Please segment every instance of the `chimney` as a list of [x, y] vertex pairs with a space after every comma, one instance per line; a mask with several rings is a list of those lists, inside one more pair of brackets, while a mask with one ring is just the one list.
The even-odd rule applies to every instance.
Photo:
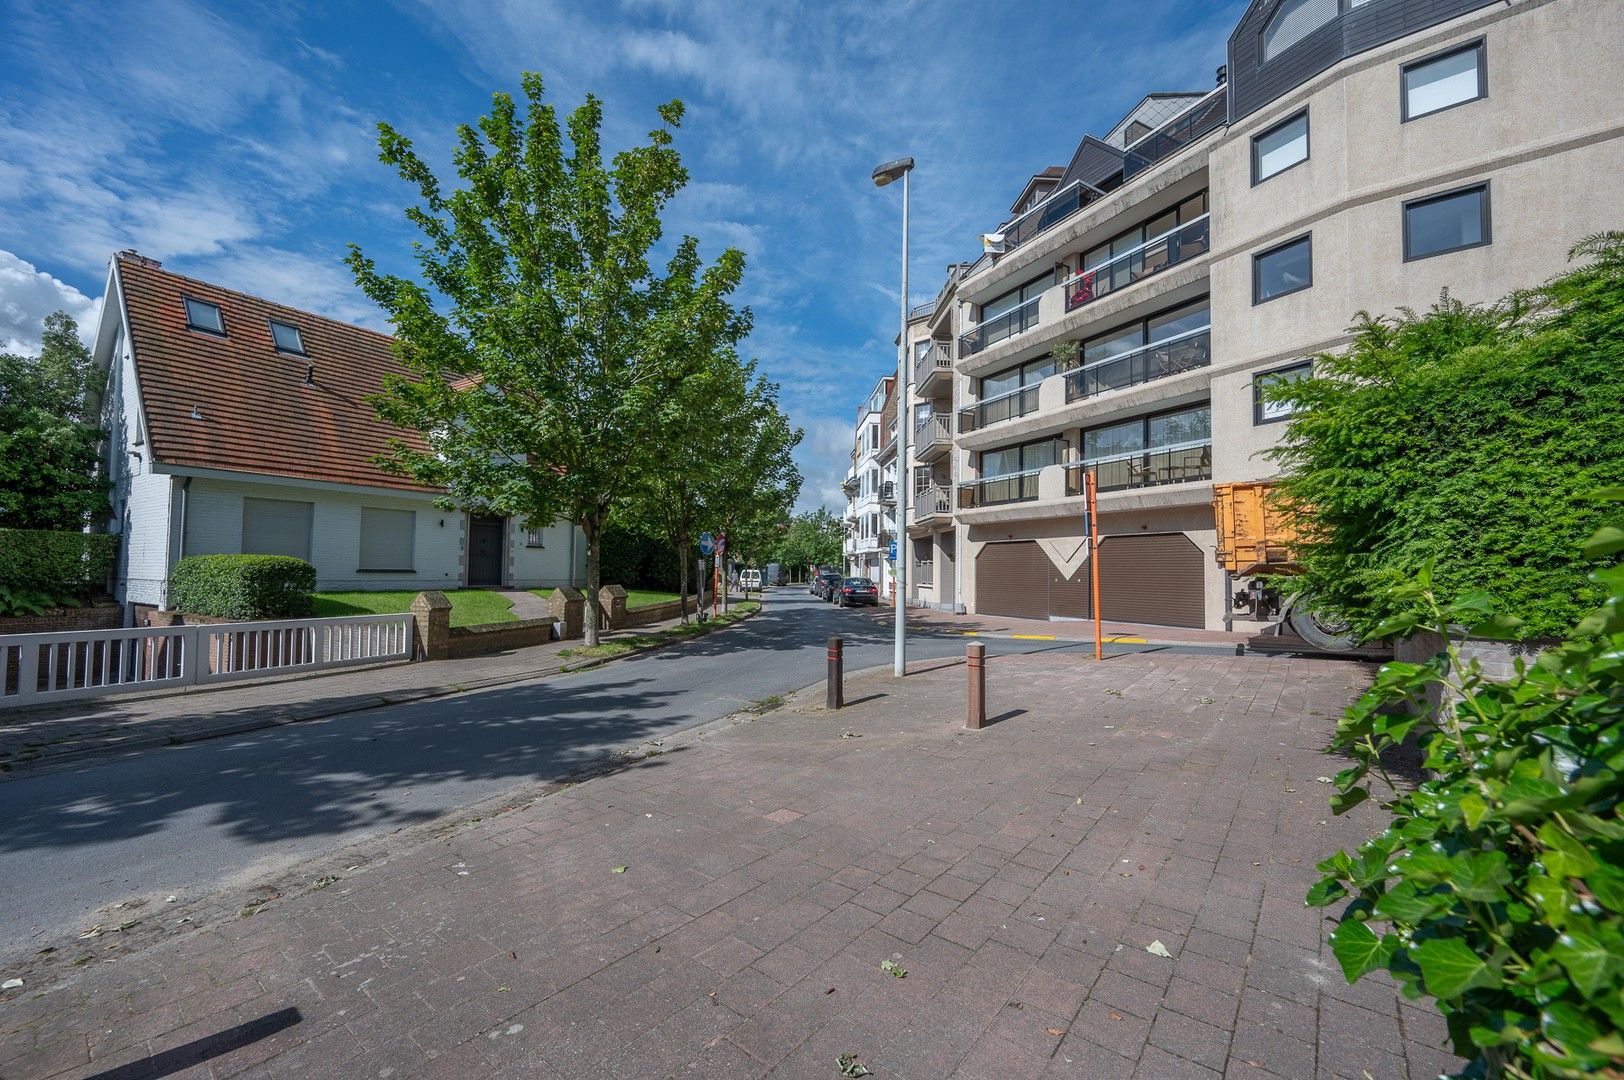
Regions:
[[117, 252], [116, 256], [119, 260], [132, 262], [155, 269], [161, 269], [161, 261], [146, 257], [133, 249], [124, 249]]
[[306, 374], [303, 381], [305, 386], [315, 386], [315, 365], [311, 364], [307, 366]]

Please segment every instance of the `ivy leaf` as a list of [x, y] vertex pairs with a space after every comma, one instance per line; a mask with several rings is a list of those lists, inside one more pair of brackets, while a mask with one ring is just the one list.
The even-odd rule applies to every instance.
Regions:
[[1595, 995], [1604, 983], [1610, 964], [1609, 951], [1596, 940], [1583, 934], [1570, 932], [1563, 934], [1549, 950], [1550, 955], [1565, 968], [1575, 984], [1586, 996]]
[[1567, 1050], [1572, 1056], [1587, 1064], [1597, 1065], [1605, 1063], [1605, 1057], [1591, 1050], [1591, 1045], [1602, 1041], [1603, 1033], [1594, 1021], [1577, 1007], [1566, 1002], [1556, 1001], [1545, 1006], [1541, 1016], [1543, 1032], [1547, 1039]]
[[1450, 884], [1462, 898], [1483, 901], [1501, 900], [1511, 877], [1507, 869], [1507, 858], [1504, 852], [1494, 851], [1483, 853], [1459, 853], [1451, 859]]
[[1329, 805], [1335, 815], [1340, 815], [1365, 801], [1369, 796], [1368, 788], [1356, 787], [1347, 791], [1337, 793], [1330, 798]]
[[1411, 881], [1400, 881], [1375, 901], [1374, 910], [1379, 915], [1397, 922], [1418, 924], [1436, 912], [1451, 906], [1448, 896], [1430, 892], [1424, 893]]
[[1489, 810], [1485, 801], [1478, 794], [1470, 793], [1460, 798], [1458, 805], [1469, 828], [1475, 829], [1483, 819]]
[[1307, 907], [1324, 907], [1348, 895], [1348, 890], [1341, 882], [1334, 878], [1324, 878], [1311, 887], [1308, 892], [1305, 901]]
[[1381, 939], [1363, 922], [1351, 919], [1340, 923], [1329, 939], [1332, 949], [1342, 968], [1346, 979], [1351, 984], [1368, 972], [1386, 967], [1397, 946], [1397, 939], [1390, 935]]
[[1412, 948], [1411, 954], [1421, 968], [1427, 992], [1440, 999], [1453, 999], [1475, 987], [1492, 986], [1500, 982], [1498, 975], [1460, 938], [1431, 938]]
[[1587, 541], [1582, 550], [1583, 557], [1589, 560], [1598, 560], [1617, 553], [1624, 550], [1624, 527], [1609, 525], [1600, 529]]

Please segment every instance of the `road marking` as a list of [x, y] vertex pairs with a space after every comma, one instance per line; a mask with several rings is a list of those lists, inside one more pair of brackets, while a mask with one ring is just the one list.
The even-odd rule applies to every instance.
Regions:
[[1057, 640], [1056, 636], [1052, 635], [1014, 634], [1010, 636], [1017, 640], [1039, 640], [1050, 641]]
[[1106, 637], [1102, 640], [1107, 643], [1130, 644], [1147, 644], [1149, 639], [1138, 637]]

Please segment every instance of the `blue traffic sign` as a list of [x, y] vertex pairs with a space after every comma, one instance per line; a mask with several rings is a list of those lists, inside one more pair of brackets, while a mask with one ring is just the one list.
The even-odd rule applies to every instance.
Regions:
[[888, 561], [895, 562], [898, 552], [898, 546], [897, 541], [893, 539], [889, 544], [888, 555]]
[[713, 535], [708, 531], [701, 534], [699, 541], [699, 547], [702, 554], [707, 557], [713, 554], [715, 547], [715, 541]]

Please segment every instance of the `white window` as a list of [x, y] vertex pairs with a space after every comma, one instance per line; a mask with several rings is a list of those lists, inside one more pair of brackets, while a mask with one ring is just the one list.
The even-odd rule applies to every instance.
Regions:
[[305, 349], [302, 340], [302, 335], [297, 327], [283, 322], [271, 321], [270, 326], [275, 348], [279, 351], [301, 355], [305, 355]]
[[1408, 121], [1487, 96], [1486, 67], [1483, 43], [1477, 42], [1465, 47], [1407, 65], [1402, 70], [1403, 120]]
[[360, 555], [358, 569], [365, 571], [411, 571], [413, 567], [415, 511], [362, 507], [360, 522]]
[[217, 305], [188, 297], [183, 297], [188, 328], [224, 336], [222, 311]]
[[1304, 111], [1284, 121], [1254, 138], [1252, 144], [1252, 183], [1255, 185], [1304, 161], [1309, 158], [1309, 140], [1308, 113]]
[[309, 560], [311, 553], [311, 531], [313, 504], [309, 502], [258, 498], [244, 498], [241, 551], [246, 554], [265, 554], [282, 555]]

